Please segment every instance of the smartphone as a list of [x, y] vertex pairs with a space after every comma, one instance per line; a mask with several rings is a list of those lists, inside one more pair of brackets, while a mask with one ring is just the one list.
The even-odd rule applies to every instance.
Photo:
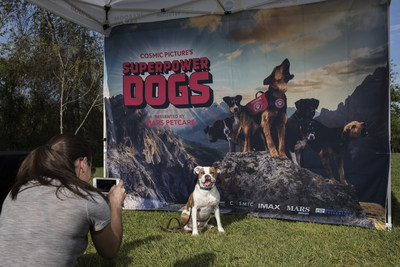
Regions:
[[112, 186], [120, 184], [119, 183], [120, 179], [116, 178], [108, 178], [98, 177], [94, 177], [93, 180], [93, 186], [101, 190], [103, 193], [108, 194], [108, 193], [112, 187]]

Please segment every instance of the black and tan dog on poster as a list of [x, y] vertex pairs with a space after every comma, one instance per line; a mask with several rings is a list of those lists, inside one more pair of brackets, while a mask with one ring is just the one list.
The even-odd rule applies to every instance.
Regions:
[[259, 147], [266, 148], [265, 139], [261, 129], [260, 124], [256, 122], [256, 117], [250, 114], [246, 108], [246, 107], [241, 105], [242, 95], [237, 95], [233, 97], [227, 96], [223, 98], [224, 102], [228, 105], [229, 110], [230, 110], [233, 123], [232, 126], [232, 131], [234, 135], [234, 139], [239, 147], [239, 152], [248, 152], [256, 149], [257, 145], [260, 144]]
[[300, 99], [295, 102], [296, 111], [289, 117], [286, 124], [285, 145], [287, 150], [287, 154], [296, 165], [301, 166], [301, 160], [303, 152], [306, 147], [307, 143], [307, 139], [304, 132], [303, 127], [305, 122], [311, 121], [314, 117], [317, 109], [319, 105], [319, 100], [314, 98], [303, 98], [305, 99]]
[[224, 140], [228, 141], [229, 145], [230, 152], [235, 152], [235, 148], [237, 143], [236, 135], [233, 131], [233, 124], [234, 120], [230, 117], [222, 120], [218, 120], [213, 123], [213, 124], [208, 126], [204, 128], [204, 133], [207, 134], [211, 143], [216, 142], [219, 140]]
[[239, 137], [240, 119], [243, 108], [241, 104], [242, 97], [241, 95], [237, 95], [233, 97], [228, 96], [224, 97], [223, 100], [228, 106], [230, 113], [232, 122], [231, 126], [232, 132], [232, 136], [233, 136], [231, 141], [234, 145], [230, 147], [230, 151], [233, 152], [235, 151], [235, 144], [239, 145], [238, 146], [238, 149], [241, 153], [243, 150], [242, 143], [242, 139], [240, 138]]
[[332, 182], [339, 182], [334, 178], [330, 163], [330, 157], [334, 159], [340, 178], [341, 183], [347, 185], [348, 183], [345, 176], [344, 170], [343, 159], [349, 145], [356, 140], [368, 135], [367, 126], [365, 122], [353, 121], [350, 122], [343, 127], [335, 128], [330, 128], [315, 120], [312, 120], [305, 124], [304, 132], [307, 138], [307, 145], [316, 152], [317, 152], [321, 159], [323, 167], [324, 167], [328, 177]]
[[[287, 117], [287, 101], [286, 94], [288, 83], [295, 76], [289, 72], [290, 64], [289, 59], [285, 59], [281, 64], [275, 67], [270, 75], [264, 80], [263, 84], [269, 86], [265, 96], [268, 102], [268, 106], [266, 110], [261, 113], [261, 125], [266, 141], [268, 149], [272, 157], [278, 157], [287, 158], [285, 150], [285, 137]], [[272, 129], [276, 129], [279, 143], [279, 148], [277, 151], [271, 132]]]

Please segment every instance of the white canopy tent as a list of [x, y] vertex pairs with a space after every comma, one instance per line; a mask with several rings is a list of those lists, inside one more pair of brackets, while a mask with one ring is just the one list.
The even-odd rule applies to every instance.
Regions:
[[144, 0], [30, 0], [28, 1], [48, 10], [53, 13], [73, 22], [100, 33], [107, 35], [112, 27], [123, 24], [130, 23], [134, 23], [151, 22], [213, 14], [229, 14], [251, 9], [283, 7], [325, 1], [327, 0], [150, 0], [152, 1]]

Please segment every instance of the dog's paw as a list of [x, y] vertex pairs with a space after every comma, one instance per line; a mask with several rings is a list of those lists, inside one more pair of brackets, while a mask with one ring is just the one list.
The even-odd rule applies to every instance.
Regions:
[[193, 230], [192, 233], [193, 236], [195, 236], [199, 235], [198, 230]]
[[330, 177], [330, 181], [334, 184], [339, 184], [340, 182], [339, 181], [332, 177], [331, 179]]
[[271, 149], [270, 154], [273, 158], [278, 158], [279, 156], [279, 155], [276, 150], [274, 150], [276, 151], [272, 150]]

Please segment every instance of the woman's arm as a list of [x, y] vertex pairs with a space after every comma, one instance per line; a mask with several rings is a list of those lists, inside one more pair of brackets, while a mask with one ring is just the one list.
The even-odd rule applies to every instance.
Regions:
[[123, 227], [122, 226], [122, 205], [126, 195], [122, 180], [120, 180], [119, 184], [111, 188], [108, 196], [109, 198], [110, 209], [111, 221], [106, 227], [99, 231], [95, 231], [91, 230], [91, 236], [94, 244], [98, 253], [104, 258], [109, 259], [116, 257], [118, 253], [122, 240]]

